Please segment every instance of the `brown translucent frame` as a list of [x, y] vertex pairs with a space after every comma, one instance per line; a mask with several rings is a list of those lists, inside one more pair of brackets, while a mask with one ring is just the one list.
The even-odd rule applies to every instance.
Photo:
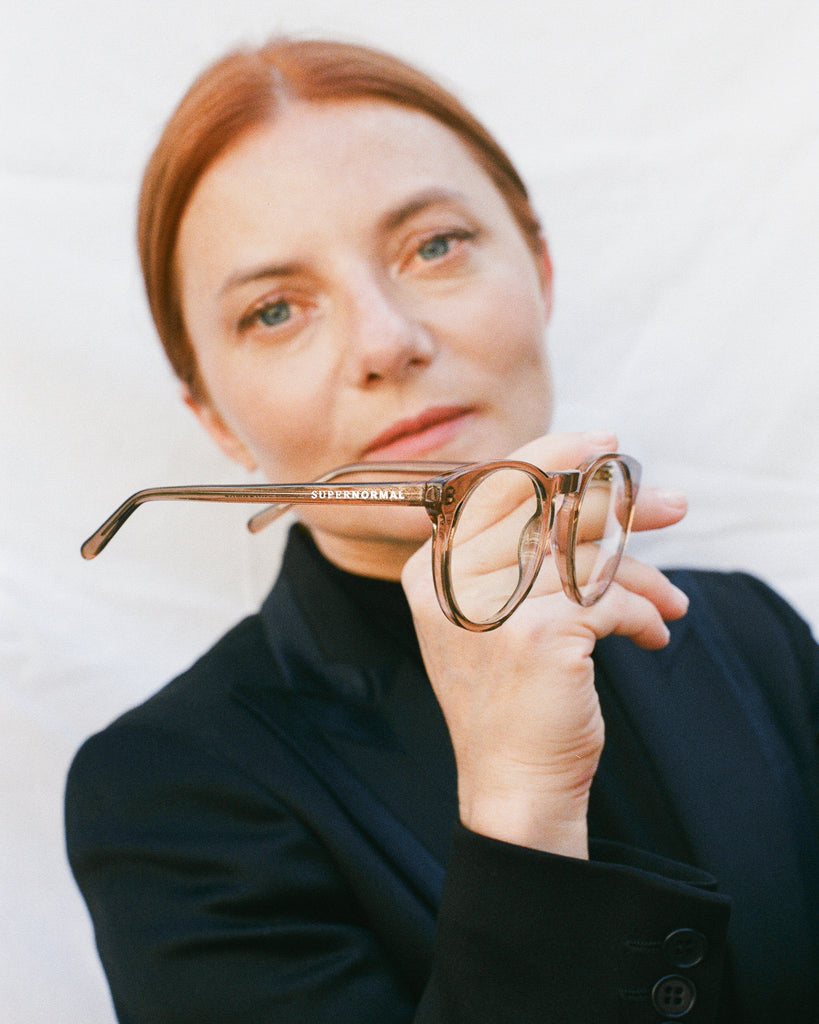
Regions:
[[[479, 632], [496, 628], [510, 616], [528, 594], [551, 546], [565, 595], [585, 607], [599, 600], [614, 578], [631, 526], [640, 476], [640, 464], [631, 457], [614, 452], [590, 458], [574, 471], [545, 471], [530, 463], [518, 461], [495, 461], [465, 464], [426, 462], [370, 462], [342, 466], [309, 483], [214, 486], [185, 485], [144, 489], [132, 495], [82, 544], [82, 557], [91, 559], [98, 555], [137, 508], [150, 501], [163, 500], [262, 503], [270, 506], [252, 517], [247, 526], [256, 533], [294, 505], [387, 505], [425, 508], [433, 524], [432, 569], [438, 602], [448, 619], [462, 628]], [[536, 548], [521, 568], [519, 582], [510, 597], [492, 618], [475, 622], [462, 613], [453, 591], [450, 569], [455, 529], [462, 504], [481, 480], [501, 469], [519, 469], [530, 478], [537, 498]], [[580, 508], [588, 487], [610, 476], [612, 463], [619, 465], [625, 487], [619, 517], [621, 532], [617, 550], [607, 561], [606, 575], [592, 588], [581, 587], [575, 563]], [[426, 477], [419, 481], [395, 480], [379, 482], [337, 483], [338, 478], [383, 473]]]

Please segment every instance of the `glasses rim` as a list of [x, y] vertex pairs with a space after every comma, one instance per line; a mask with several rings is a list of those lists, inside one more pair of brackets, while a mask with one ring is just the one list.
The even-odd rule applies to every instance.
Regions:
[[[589, 607], [601, 599], [615, 578], [631, 529], [641, 474], [641, 465], [635, 458], [621, 453], [610, 452], [589, 457], [574, 471], [546, 472], [530, 462], [502, 461], [475, 464], [458, 474], [462, 488], [452, 494], [453, 504], [433, 526], [433, 572], [439, 603], [446, 616], [455, 624], [471, 631], [482, 632], [497, 628], [513, 614], [530, 592], [548, 551], [554, 556], [563, 591], [568, 598], [581, 606]], [[495, 614], [482, 621], [475, 620], [462, 611], [452, 586], [451, 562], [452, 540], [459, 507], [477, 481], [503, 468], [519, 469], [527, 473], [537, 488], [541, 520], [545, 515], [545, 523], [539, 524], [537, 547], [511, 596]], [[581, 585], [576, 566], [575, 553], [579, 537], [580, 514], [583, 500], [602, 469], [613, 462], [620, 466], [625, 487], [626, 505], [616, 552], [606, 560], [610, 569], [595, 589], [589, 589]], [[555, 510], [556, 498], [563, 496], [561, 505]]]
[[[440, 462], [375, 462], [353, 463], [338, 467], [310, 482], [289, 484], [187, 485], [146, 488], [131, 495], [81, 544], [81, 555], [86, 559], [95, 559], [140, 505], [157, 500], [185, 500], [237, 503], [261, 503], [268, 506], [250, 518], [247, 528], [255, 534], [296, 504], [327, 505], [387, 505], [426, 508], [432, 524], [433, 539], [432, 548], [433, 575], [439, 604], [448, 619], [464, 629], [481, 632], [499, 627], [529, 594], [550, 544], [565, 594], [576, 603], [587, 606], [599, 600], [615, 576], [631, 527], [641, 468], [633, 457], [612, 452], [589, 457], [575, 470], [545, 471], [531, 463], [513, 460], [462, 463]], [[516, 590], [495, 616], [478, 623], [462, 613], [452, 587], [450, 563], [453, 537], [459, 509], [477, 482], [502, 469], [518, 469], [528, 474], [537, 490], [541, 520], [545, 512], [548, 519], [544, 530], [539, 522], [538, 550]], [[578, 584], [574, 557], [580, 508], [583, 497], [599, 470], [612, 461], [621, 466], [627, 492], [627, 512], [611, 573], [596, 593], [584, 594]], [[396, 480], [337, 483], [341, 477], [387, 473], [424, 477], [418, 481]], [[556, 513], [554, 504], [559, 496], [564, 497]]]

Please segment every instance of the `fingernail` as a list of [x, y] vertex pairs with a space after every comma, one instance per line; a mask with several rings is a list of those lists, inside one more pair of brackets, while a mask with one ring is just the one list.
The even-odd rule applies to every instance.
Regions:
[[686, 508], [688, 503], [686, 494], [682, 491], [676, 490], [664, 490], [659, 492], [658, 497], [663, 504], [671, 508], [677, 509]]
[[604, 447], [616, 447], [617, 443], [617, 435], [612, 431], [592, 431], [584, 434], [585, 440], [591, 445]]

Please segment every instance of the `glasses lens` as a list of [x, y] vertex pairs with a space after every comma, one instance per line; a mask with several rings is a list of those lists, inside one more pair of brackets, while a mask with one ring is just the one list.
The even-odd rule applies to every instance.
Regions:
[[524, 595], [536, 575], [547, 537], [549, 524], [544, 514], [540, 493], [532, 477], [522, 469], [500, 468], [488, 473], [475, 482], [461, 503], [453, 525], [448, 556], [449, 579], [452, 599], [463, 616], [476, 624], [496, 622]]
[[619, 460], [612, 459], [601, 464], [588, 480], [579, 502], [575, 553], [574, 557], [576, 580], [583, 604], [591, 604], [604, 593], [616, 573], [629, 531], [632, 506], [632, 484], [626, 468]]

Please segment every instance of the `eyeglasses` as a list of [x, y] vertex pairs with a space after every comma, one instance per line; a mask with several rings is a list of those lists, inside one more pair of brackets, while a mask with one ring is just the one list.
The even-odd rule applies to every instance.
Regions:
[[[140, 505], [155, 500], [180, 500], [263, 503], [269, 505], [247, 523], [251, 532], [257, 532], [293, 505], [371, 506], [388, 505], [425, 508], [433, 524], [432, 565], [437, 598], [444, 613], [455, 625], [478, 632], [496, 628], [510, 616], [528, 594], [550, 547], [566, 596], [585, 607], [600, 599], [614, 579], [631, 527], [640, 474], [640, 463], [628, 456], [612, 453], [591, 458], [574, 471], [547, 472], [527, 462], [503, 461], [463, 464], [420, 462], [376, 462], [342, 466], [309, 483], [220, 486], [182, 486], [144, 489], [129, 497], [81, 547], [83, 558], [94, 559]], [[418, 481], [401, 480], [338, 482], [345, 478], [386, 474], [425, 478]]]

